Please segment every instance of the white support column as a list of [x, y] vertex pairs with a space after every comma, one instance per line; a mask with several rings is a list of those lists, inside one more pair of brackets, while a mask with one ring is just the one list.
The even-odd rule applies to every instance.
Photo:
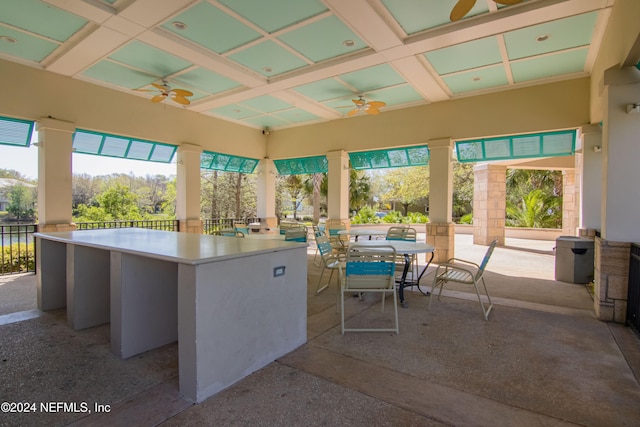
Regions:
[[72, 123], [49, 118], [42, 118], [37, 122], [38, 140], [38, 209], [39, 231], [43, 232], [54, 231], [67, 231], [75, 229], [75, 224], [72, 224], [72, 142], [75, 125]]
[[346, 224], [350, 224], [349, 207], [349, 157], [347, 152], [342, 150], [332, 151], [327, 153], [328, 167], [328, 219], [340, 220]]
[[449, 138], [430, 140], [428, 144], [430, 152], [430, 157], [429, 161], [430, 169], [429, 220], [426, 226], [426, 242], [435, 246], [434, 262], [444, 262], [454, 256], [455, 236], [455, 225], [452, 221], [452, 210], [453, 176], [452, 155], [453, 141]]
[[602, 184], [603, 180], [602, 169], [602, 131], [600, 126], [592, 125], [586, 125], [581, 128], [580, 135], [582, 139], [582, 157], [580, 191], [580, 223], [581, 235], [591, 235], [595, 236], [595, 230], [600, 230], [601, 226]]
[[182, 144], [177, 151], [177, 171], [176, 194], [177, 198], [176, 205], [176, 216], [180, 223], [180, 231], [194, 233], [198, 234], [202, 233], [202, 222], [200, 218], [200, 203], [201, 191], [200, 158], [202, 151], [202, 147], [191, 144]]
[[257, 169], [257, 214], [263, 224], [270, 229], [276, 229], [278, 222], [275, 213], [276, 189], [276, 181], [277, 171], [273, 159], [265, 158], [259, 161]]

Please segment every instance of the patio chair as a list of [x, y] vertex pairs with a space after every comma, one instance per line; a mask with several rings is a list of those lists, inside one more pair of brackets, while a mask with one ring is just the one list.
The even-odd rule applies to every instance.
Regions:
[[326, 225], [326, 230], [328, 233], [329, 240], [334, 249], [342, 252], [346, 252], [346, 248], [348, 247], [349, 239], [348, 235], [341, 235], [337, 233], [342, 230], [346, 230], [346, 225], [342, 222], [338, 220], [327, 220]]
[[[398, 308], [394, 277], [396, 252], [391, 245], [360, 245], [354, 244], [348, 248], [344, 267], [340, 266], [341, 273], [340, 278], [342, 282], [341, 289], [341, 313], [342, 335], [346, 331], [356, 332], [365, 331], [394, 332], [399, 334], [398, 321]], [[381, 293], [382, 297], [381, 307], [384, 313], [385, 299], [388, 292], [393, 293], [394, 320], [394, 328], [345, 328], [345, 293], [355, 293]]]
[[[474, 286], [485, 320], [488, 320], [489, 313], [493, 307], [490, 296], [488, 292], [484, 278], [485, 269], [498, 241], [496, 238], [489, 246], [482, 261], [479, 265], [470, 261], [453, 258], [449, 259], [446, 263], [440, 264], [435, 271], [434, 280], [429, 301], [428, 308], [430, 308], [434, 291], [439, 285], [440, 289], [438, 296], [439, 300], [444, 285], [449, 282], [466, 284]], [[488, 306], [486, 307], [481, 297], [478, 286], [478, 282], [482, 282], [485, 294], [488, 300]]]
[[303, 227], [292, 227], [286, 230], [285, 235], [285, 241], [307, 242], [307, 231], [306, 227], [302, 226]]
[[[417, 233], [416, 229], [405, 226], [393, 226], [388, 229], [386, 236], [386, 240], [393, 240], [410, 241], [415, 242], [417, 239]], [[413, 254], [410, 261], [409, 272], [413, 281], [418, 275], [418, 261], [417, 254]], [[403, 254], [398, 254], [396, 261], [396, 270], [402, 272], [405, 264], [405, 259]]]
[[220, 230], [218, 235], [229, 237], [245, 237], [245, 235], [243, 232], [239, 231], [234, 228], [226, 228], [221, 230]]
[[313, 225], [313, 230], [314, 240], [316, 243], [316, 248], [313, 261], [315, 266], [316, 264], [319, 268], [320, 264], [317, 260], [317, 256], [319, 252], [318, 246], [317, 245], [317, 241], [319, 236], [325, 236], [324, 229], [320, 230], [320, 227], [317, 225]]
[[[318, 281], [315, 294], [319, 294], [330, 286], [334, 272], [339, 270], [346, 260], [345, 254], [335, 252], [332, 247], [326, 235], [321, 235], [316, 237], [316, 240], [321, 259], [321, 272]], [[322, 285], [322, 280], [324, 273], [327, 269], [331, 271], [327, 284]], [[338, 281], [338, 288], [336, 294], [336, 313], [338, 312], [339, 296], [339, 286], [340, 282]]]
[[248, 235], [249, 233], [249, 229], [246, 223], [236, 223], [234, 226], [235, 230], [238, 231], [242, 232], [243, 234]]

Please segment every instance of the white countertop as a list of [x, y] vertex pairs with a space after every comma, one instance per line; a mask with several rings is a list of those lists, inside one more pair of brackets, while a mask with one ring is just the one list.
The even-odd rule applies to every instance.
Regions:
[[144, 229], [138, 228], [122, 228], [118, 229], [88, 230], [63, 232], [34, 233], [34, 236], [43, 239], [120, 252], [146, 256], [153, 258], [194, 265], [267, 253], [306, 247], [307, 243], [289, 242], [272, 239], [248, 239], [177, 232]]

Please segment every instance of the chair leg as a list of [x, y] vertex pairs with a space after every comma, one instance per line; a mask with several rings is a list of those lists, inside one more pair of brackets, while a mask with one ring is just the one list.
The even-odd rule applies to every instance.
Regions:
[[[328, 283], [325, 285], [321, 287], [322, 278], [324, 273], [325, 269], [324, 265], [322, 265], [320, 277], [319, 277], [316, 289], [316, 295], [320, 293], [326, 289], [329, 285], [329, 283]], [[329, 282], [330, 282], [331, 278], [330, 276]]]
[[[345, 328], [344, 318], [345, 316], [344, 310], [345, 312], [344, 295], [344, 290], [342, 284], [343, 283], [339, 283], [340, 290], [341, 304], [341, 332], [344, 336]], [[341, 281], [342, 280], [338, 281], [341, 282]]]
[[479, 290], [477, 286], [477, 283], [474, 282], [474, 286], [482, 309], [485, 321], [488, 321], [489, 314], [493, 307], [490, 296], [486, 287], [486, 284], [483, 277], [481, 279], [483, 284], [486, 296], [487, 296], [489, 305], [486, 309], [481, 297]]

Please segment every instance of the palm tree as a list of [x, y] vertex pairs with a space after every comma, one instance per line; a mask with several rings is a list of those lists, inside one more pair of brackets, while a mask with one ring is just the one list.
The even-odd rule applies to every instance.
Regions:
[[558, 211], [561, 206], [561, 199], [557, 197], [545, 195], [542, 190], [533, 190], [523, 197], [518, 205], [508, 201], [506, 210], [507, 216], [507, 224], [512, 226], [534, 228], [554, 228], [558, 226]]

